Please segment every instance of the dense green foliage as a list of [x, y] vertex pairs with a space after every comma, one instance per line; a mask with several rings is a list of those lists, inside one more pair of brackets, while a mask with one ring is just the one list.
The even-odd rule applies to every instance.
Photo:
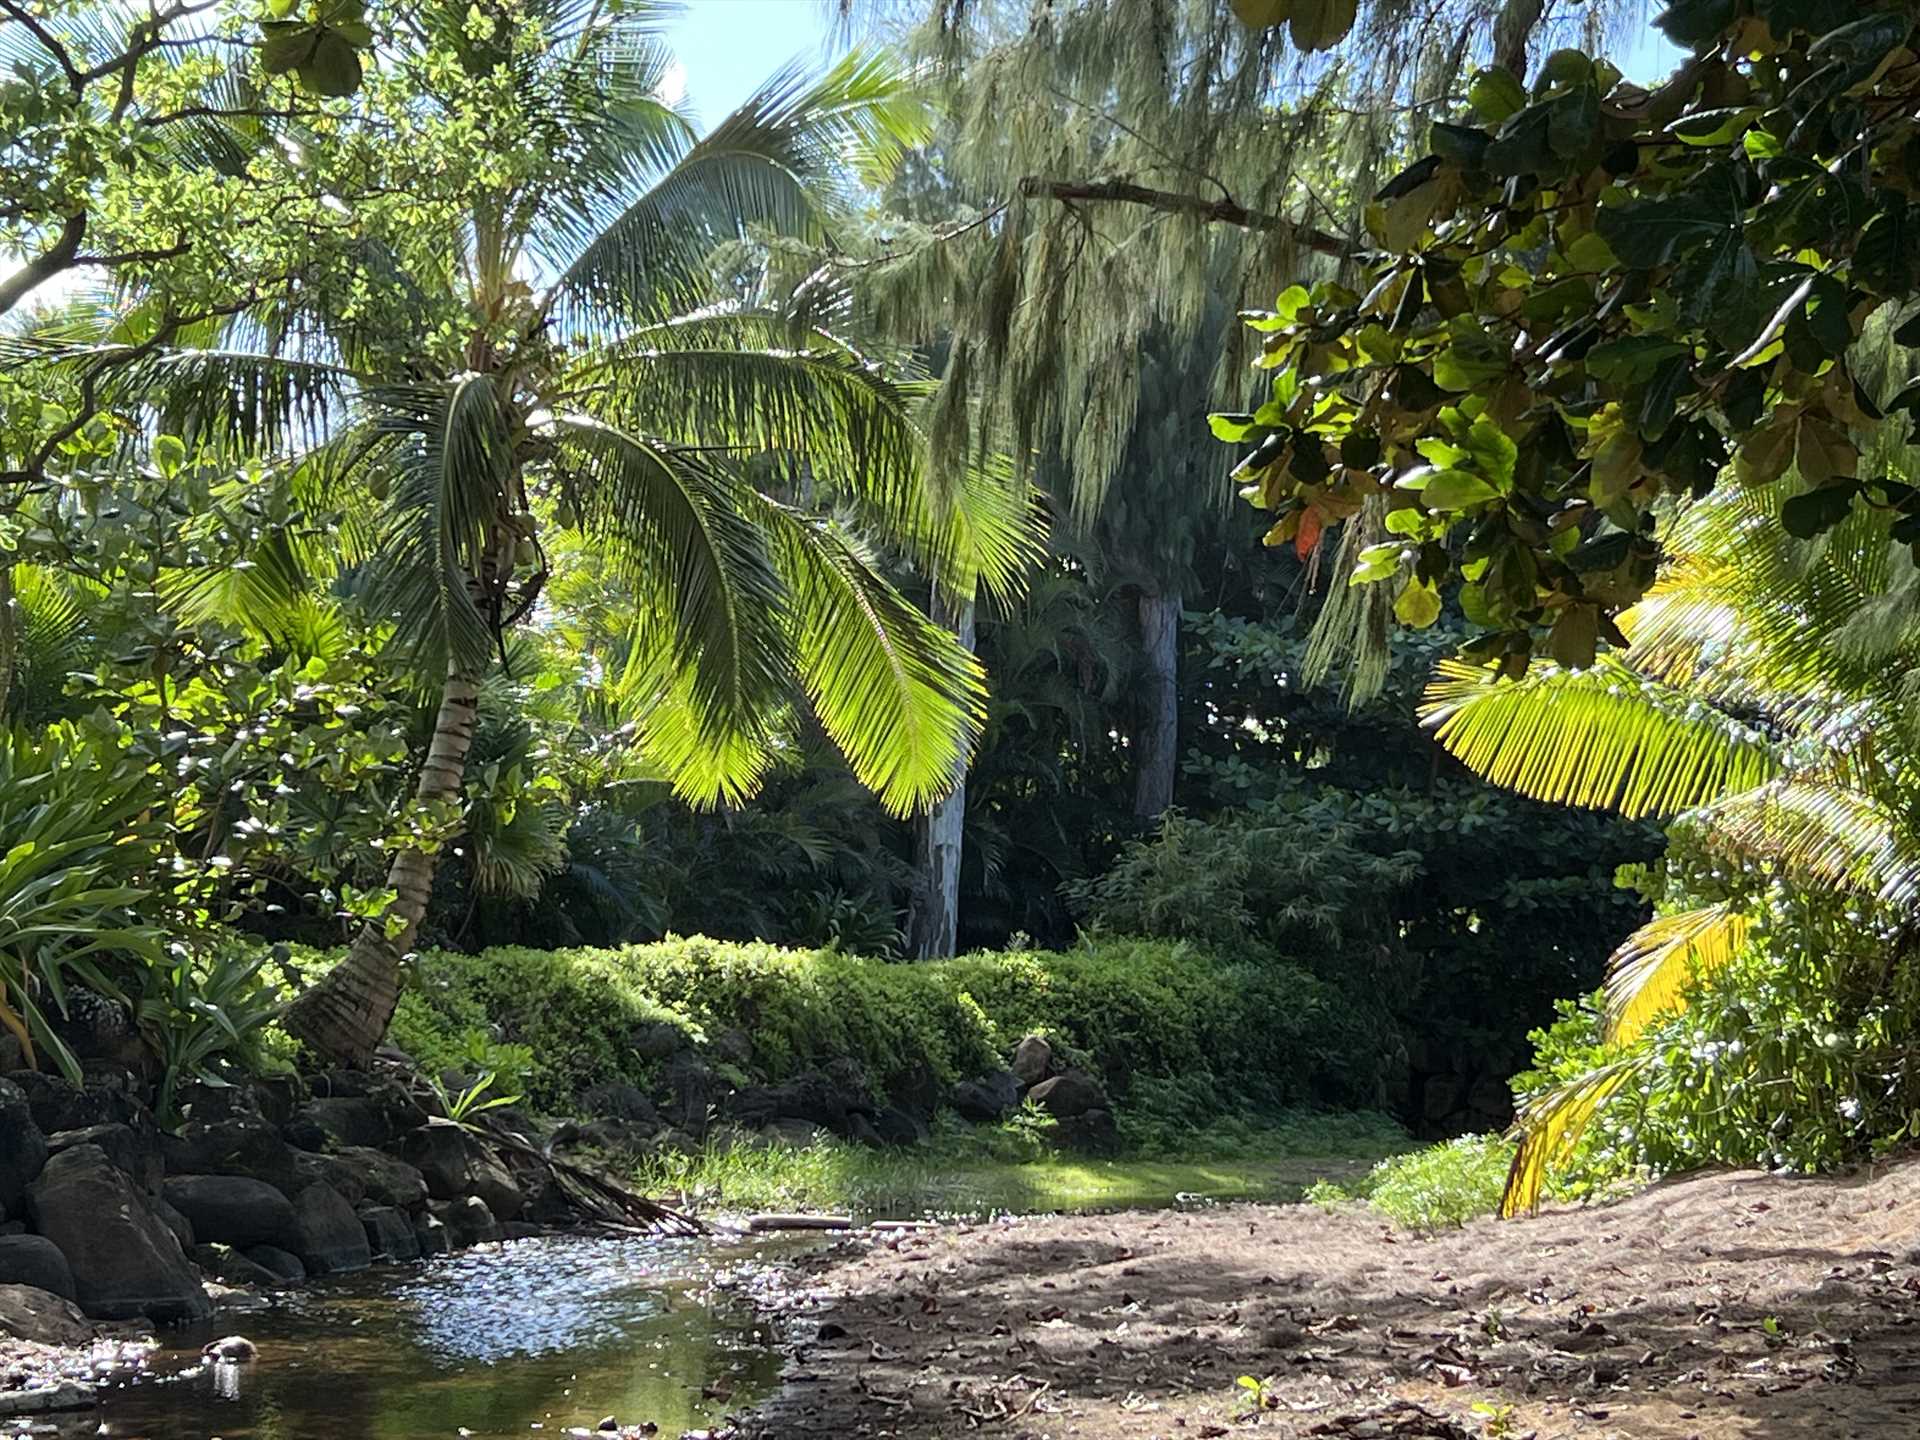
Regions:
[[[751, 1040], [754, 1069], [775, 1081], [841, 1057], [855, 1059], [879, 1092], [923, 1094], [995, 1066], [1025, 1034], [1047, 1034], [1095, 1068], [1121, 1102], [1142, 1082], [1176, 1082], [1206, 1106], [1269, 1110], [1310, 1103], [1370, 1104], [1380, 1059], [1332, 991], [1296, 967], [1213, 958], [1193, 946], [1115, 940], [1068, 952], [1012, 951], [909, 966], [839, 954], [691, 939], [612, 950], [535, 951], [511, 946], [468, 955], [426, 952], [395, 1019], [395, 1041], [428, 1063], [463, 1065], [487, 1045], [525, 1046], [526, 1070], [503, 1078], [541, 1107], [564, 1113], [594, 1083], [619, 1079], [647, 1085], [659, 1067], [632, 1046], [636, 1026], [663, 1021], [703, 1040], [737, 1028]], [[1161, 1089], [1152, 1102], [1163, 1117], [1177, 1113], [1180, 1099]]]
[[1365, 1175], [1347, 1184], [1321, 1180], [1307, 1190], [1306, 1199], [1328, 1207], [1357, 1198], [1405, 1228], [1427, 1231], [1460, 1226], [1468, 1220], [1492, 1215], [1499, 1207], [1511, 1158], [1511, 1149], [1497, 1136], [1464, 1135], [1434, 1146], [1381, 1160]]

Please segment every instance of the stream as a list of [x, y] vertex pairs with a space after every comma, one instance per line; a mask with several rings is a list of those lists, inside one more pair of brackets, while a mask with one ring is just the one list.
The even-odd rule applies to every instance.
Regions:
[[[773, 1336], [742, 1292], [803, 1246], [757, 1239], [553, 1236], [479, 1248], [422, 1263], [321, 1279], [276, 1298], [271, 1309], [223, 1315], [207, 1325], [163, 1332], [146, 1375], [104, 1395], [96, 1434], [130, 1440], [413, 1440], [431, 1436], [501, 1437], [591, 1429], [609, 1415], [624, 1425], [655, 1424], [665, 1438], [711, 1424], [773, 1391], [782, 1361]], [[259, 1347], [251, 1364], [201, 1364], [200, 1348], [209, 1338], [243, 1334]]]

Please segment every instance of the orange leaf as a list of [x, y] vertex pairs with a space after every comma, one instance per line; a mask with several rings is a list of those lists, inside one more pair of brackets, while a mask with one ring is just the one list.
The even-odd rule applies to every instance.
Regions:
[[1323, 529], [1323, 522], [1318, 510], [1308, 509], [1302, 512], [1298, 529], [1295, 539], [1295, 547], [1298, 558], [1305, 560], [1316, 548]]

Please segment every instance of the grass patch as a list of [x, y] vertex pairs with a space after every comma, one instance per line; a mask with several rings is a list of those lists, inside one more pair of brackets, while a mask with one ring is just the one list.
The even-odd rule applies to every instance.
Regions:
[[1512, 1146], [1494, 1135], [1468, 1135], [1420, 1150], [1383, 1159], [1357, 1182], [1346, 1184], [1321, 1180], [1306, 1191], [1305, 1199], [1328, 1206], [1359, 1199], [1405, 1228], [1428, 1231], [1460, 1226], [1468, 1220], [1497, 1212], [1512, 1158]]
[[1099, 1159], [1054, 1154], [1039, 1139], [1019, 1130], [942, 1131], [929, 1144], [907, 1150], [877, 1152], [823, 1137], [805, 1149], [717, 1142], [691, 1153], [659, 1153], [640, 1162], [634, 1181], [644, 1193], [682, 1195], [704, 1210], [789, 1210], [903, 1217], [1139, 1208], [1236, 1200], [1294, 1201], [1319, 1178], [1348, 1175], [1408, 1143], [1403, 1130], [1382, 1115], [1301, 1114], [1260, 1126], [1240, 1123], [1190, 1134], [1186, 1153]]

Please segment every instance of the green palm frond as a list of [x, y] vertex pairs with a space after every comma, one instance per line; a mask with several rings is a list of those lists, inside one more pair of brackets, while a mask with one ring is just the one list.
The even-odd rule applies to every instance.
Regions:
[[931, 804], [950, 789], [985, 720], [984, 676], [975, 657], [890, 585], [837, 527], [770, 506], [766, 519], [790, 591], [798, 669], [817, 716], [858, 777], [896, 814], [907, 814]]
[[497, 384], [490, 376], [468, 374], [445, 386], [385, 387], [369, 395], [372, 429], [391, 444], [385, 454], [390, 496], [380, 522], [380, 536], [368, 565], [367, 586], [378, 613], [393, 620], [400, 648], [429, 674], [448, 664], [477, 672], [485, 666], [494, 646], [494, 622], [477, 604], [469, 582], [482, 571], [492, 526], [505, 518], [505, 496], [512, 464], [510, 437]]
[[767, 711], [784, 689], [785, 597], [762, 534], [745, 513], [748, 492], [733, 469], [708, 455], [674, 450], [587, 416], [571, 415], [556, 422], [564, 484], [585, 529], [606, 549], [640, 597], [635, 646], [649, 657], [644, 668], [665, 695], [678, 696], [694, 719], [717, 737]]
[[1693, 977], [1729, 965], [1745, 942], [1751, 926], [1750, 917], [1733, 906], [1723, 903], [1654, 918], [1627, 938], [1610, 958], [1607, 985], [1607, 1040], [1625, 1046], [1637, 1039], [1656, 1016], [1681, 1007], [1683, 986]]
[[1444, 661], [1428, 687], [1420, 714], [1442, 745], [1476, 773], [1497, 784], [1548, 802], [1615, 811], [1629, 818], [1672, 815], [1702, 802], [1758, 785], [1779, 771], [1777, 749], [1764, 734], [1685, 693], [1642, 678], [1613, 656], [1582, 672], [1543, 668], [1516, 682], [1501, 682], [1492, 671], [1456, 661]]
[[593, 326], [658, 320], [709, 299], [712, 255], [719, 244], [758, 229], [810, 239], [822, 236], [826, 223], [841, 206], [834, 188], [851, 160], [870, 181], [928, 133], [928, 113], [912, 77], [878, 53], [855, 52], [817, 78], [794, 66], [778, 74], [660, 175], [646, 175], [638, 165], [620, 188], [565, 212], [537, 241], [545, 261], [559, 274], [554, 301], [564, 317]]
[[17, 562], [11, 571], [16, 637], [15, 672], [0, 725], [14, 723], [33, 725], [53, 718], [62, 709], [68, 677], [85, 666], [98, 651], [100, 642], [89, 614], [90, 604], [96, 597], [95, 586], [40, 566]]

